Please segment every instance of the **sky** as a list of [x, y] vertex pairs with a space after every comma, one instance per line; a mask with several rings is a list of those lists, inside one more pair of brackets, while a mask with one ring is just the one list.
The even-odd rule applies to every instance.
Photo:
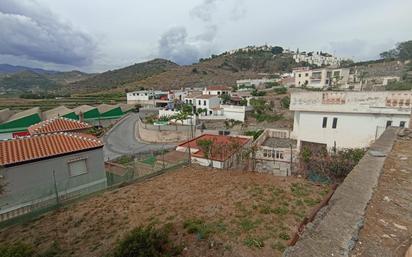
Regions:
[[273, 0], [101, 0], [0, 0], [0, 63], [4, 63], [58, 70], [79, 70], [87, 72], [99, 72], [123, 67], [155, 58], [165, 58], [182, 65], [194, 63], [200, 58], [251, 45], [277, 45], [294, 50], [298, 48], [302, 51], [325, 51], [341, 57], [357, 60], [377, 59], [380, 52], [393, 48], [397, 42], [412, 40], [412, 0], [289, 0], [285, 1]]

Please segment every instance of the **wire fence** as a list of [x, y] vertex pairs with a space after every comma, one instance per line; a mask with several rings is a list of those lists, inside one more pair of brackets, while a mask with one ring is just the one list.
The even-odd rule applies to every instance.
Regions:
[[[79, 181], [75, 182], [67, 179], [60, 179], [51, 172], [49, 176], [42, 177], [40, 181], [36, 182], [38, 186], [33, 187], [27, 186], [31, 189], [17, 189], [12, 192], [8, 192], [0, 198], [0, 227], [4, 227], [13, 224], [24, 222], [32, 219], [48, 211], [57, 209], [74, 201], [79, 201], [85, 198], [132, 183], [140, 181], [160, 175], [174, 168], [187, 164], [189, 160], [188, 152], [164, 151], [151, 152], [153, 153], [129, 155], [118, 158], [116, 162], [105, 162], [105, 177], [85, 180], [83, 184]], [[84, 176], [78, 176], [77, 179], [81, 179]]]

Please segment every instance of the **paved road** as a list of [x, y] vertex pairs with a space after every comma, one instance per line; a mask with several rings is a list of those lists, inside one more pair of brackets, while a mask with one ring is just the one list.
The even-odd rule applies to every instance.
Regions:
[[[157, 151], [162, 149], [162, 144], [154, 144], [141, 141], [136, 139], [135, 132], [137, 128], [137, 122], [138, 118], [137, 114], [131, 113], [118, 123], [104, 136], [103, 140], [105, 145], [104, 150], [105, 160], [111, 160], [119, 157], [123, 155], [144, 153], [148, 153], [153, 151]], [[176, 146], [176, 144], [167, 144], [163, 146], [166, 149], [172, 148]]]

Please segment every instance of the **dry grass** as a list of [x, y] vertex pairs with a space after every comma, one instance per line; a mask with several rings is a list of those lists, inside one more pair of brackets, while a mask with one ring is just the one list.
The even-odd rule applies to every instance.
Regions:
[[171, 237], [175, 242], [184, 246], [182, 256], [280, 256], [297, 225], [312, 208], [313, 204], [321, 199], [327, 188], [313, 185], [299, 178], [282, 178], [264, 174], [210, 170], [203, 168], [183, 168], [141, 183], [134, 184], [87, 199], [48, 214], [27, 224], [10, 227], [0, 232], [0, 242], [13, 242], [21, 240], [34, 245], [35, 249], [44, 251], [55, 242], [62, 251], [62, 256], [103, 256], [111, 250], [118, 239], [136, 226], [151, 224], [162, 226], [167, 224], [173, 228]]

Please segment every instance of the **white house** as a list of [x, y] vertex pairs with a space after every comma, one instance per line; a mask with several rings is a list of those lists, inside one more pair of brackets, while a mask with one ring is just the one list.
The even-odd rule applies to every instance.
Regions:
[[158, 91], [150, 90], [143, 90], [139, 91], [127, 92], [127, 104], [133, 104], [150, 105], [155, 106], [157, 101], [168, 101], [168, 92], [166, 91], [162, 91], [156, 90]]
[[193, 105], [196, 109], [206, 109], [206, 113], [201, 114], [207, 116], [217, 114], [220, 109], [220, 98], [216, 95], [207, 95], [203, 94], [201, 95], [188, 95], [185, 99], [185, 103]]
[[295, 85], [295, 87], [301, 87], [318, 88], [320, 89], [332, 86], [342, 86], [347, 84], [349, 80], [349, 74], [350, 70], [347, 68], [327, 68], [315, 69], [313, 70], [308, 67], [298, 68], [293, 70], [293, 74]]
[[330, 148], [335, 146], [338, 148], [345, 148], [368, 147], [373, 141], [379, 137], [388, 126], [404, 127], [408, 127], [410, 122], [412, 98], [412, 92], [408, 91], [388, 91], [378, 92], [298, 92], [292, 93], [291, 97], [290, 110], [294, 112], [294, 122], [293, 135], [298, 141], [298, 148], [304, 143], [314, 143], [323, 144]]
[[[240, 160], [242, 152], [242, 149], [250, 145], [252, 141], [252, 137], [244, 136], [230, 136], [220, 135], [204, 134], [200, 136], [192, 139], [177, 146], [176, 151], [185, 152], [190, 152], [190, 155], [192, 163], [196, 163], [203, 166], [208, 166], [221, 169], [226, 168], [230, 168], [236, 165]], [[201, 146], [201, 141], [208, 141], [212, 144], [207, 149]]]
[[231, 88], [227, 86], [220, 85], [217, 85], [213, 86], [209, 86], [204, 89], [202, 93], [204, 94], [202, 95], [216, 95], [229, 94], [231, 90]]
[[300, 53], [294, 53], [293, 57], [296, 63], [305, 62], [318, 66], [328, 66], [330, 65], [335, 66], [339, 66], [341, 61], [341, 59], [326, 53], [318, 52], [311, 52], [305, 53], [307, 52], [304, 52]]

